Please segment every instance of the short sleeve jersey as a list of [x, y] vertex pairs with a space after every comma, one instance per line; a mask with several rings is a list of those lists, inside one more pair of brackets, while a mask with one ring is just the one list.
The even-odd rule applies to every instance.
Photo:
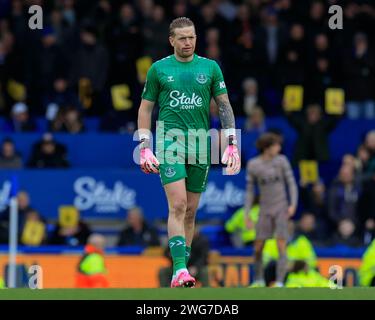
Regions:
[[227, 92], [226, 87], [221, 69], [215, 61], [194, 54], [193, 60], [186, 62], [179, 62], [173, 54], [153, 63], [148, 72], [146, 81], [142, 95], [142, 99], [158, 102], [160, 108], [158, 120], [164, 122], [165, 130], [174, 129], [180, 129], [185, 132], [189, 129], [202, 129], [209, 130], [209, 116], [210, 102], [211, 98]]

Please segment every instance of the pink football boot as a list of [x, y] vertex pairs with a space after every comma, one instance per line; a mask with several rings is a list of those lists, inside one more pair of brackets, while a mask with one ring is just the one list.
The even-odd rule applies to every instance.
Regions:
[[171, 288], [182, 287], [188, 287], [190, 288], [195, 287], [196, 279], [193, 277], [187, 272], [185, 271], [181, 271], [174, 279], [173, 278], [171, 284]]

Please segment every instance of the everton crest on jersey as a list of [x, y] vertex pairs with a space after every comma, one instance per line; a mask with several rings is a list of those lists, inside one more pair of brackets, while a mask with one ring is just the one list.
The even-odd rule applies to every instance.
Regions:
[[202, 73], [199, 73], [198, 75], [197, 73], [196, 80], [199, 84], [204, 84], [206, 83], [208, 79], [206, 75]]

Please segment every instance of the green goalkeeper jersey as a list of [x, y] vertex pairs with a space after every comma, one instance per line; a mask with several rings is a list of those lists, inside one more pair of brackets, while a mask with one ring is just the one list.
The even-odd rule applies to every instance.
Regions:
[[209, 116], [210, 102], [211, 98], [227, 92], [221, 69], [215, 61], [194, 54], [193, 60], [186, 62], [179, 62], [173, 54], [153, 63], [148, 72], [147, 77], [143, 92], [142, 98], [150, 101], [157, 101], [159, 105], [159, 115], [158, 120], [164, 122], [164, 128], [166, 131], [172, 129], [179, 129], [186, 133], [190, 129], [202, 129], [209, 130]]

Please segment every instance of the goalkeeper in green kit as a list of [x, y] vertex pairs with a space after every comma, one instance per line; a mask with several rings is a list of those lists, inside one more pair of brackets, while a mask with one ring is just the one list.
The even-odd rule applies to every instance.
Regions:
[[[146, 173], [155, 173], [159, 174], [167, 197], [169, 210], [168, 221], [168, 242], [173, 262], [173, 274], [170, 287], [195, 287], [195, 279], [189, 272], [187, 268], [194, 233], [195, 217], [201, 193], [205, 190], [211, 161], [210, 152], [207, 136], [209, 129], [209, 105], [212, 97], [218, 106], [221, 123], [226, 139], [226, 147], [222, 157], [222, 162], [227, 165], [226, 174], [238, 174], [241, 165], [235, 132], [235, 119], [228, 97], [226, 87], [221, 70], [215, 61], [199, 56], [195, 54], [196, 37], [194, 24], [189, 18], [181, 17], [172, 21], [169, 30], [169, 41], [175, 53], [155, 62], [148, 71], [138, 115], [138, 131], [140, 139], [140, 167]], [[150, 132], [152, 111], [156, 101], [160, 106], [157, 124], [157, 151], [155, 156], [152, 150]], [[204, 140], [199, 139], [199, 146], [191, 142], [191, 132], [203, 132], [207, 134]], [[163, 126], [162, 134], [158, 133]]]

